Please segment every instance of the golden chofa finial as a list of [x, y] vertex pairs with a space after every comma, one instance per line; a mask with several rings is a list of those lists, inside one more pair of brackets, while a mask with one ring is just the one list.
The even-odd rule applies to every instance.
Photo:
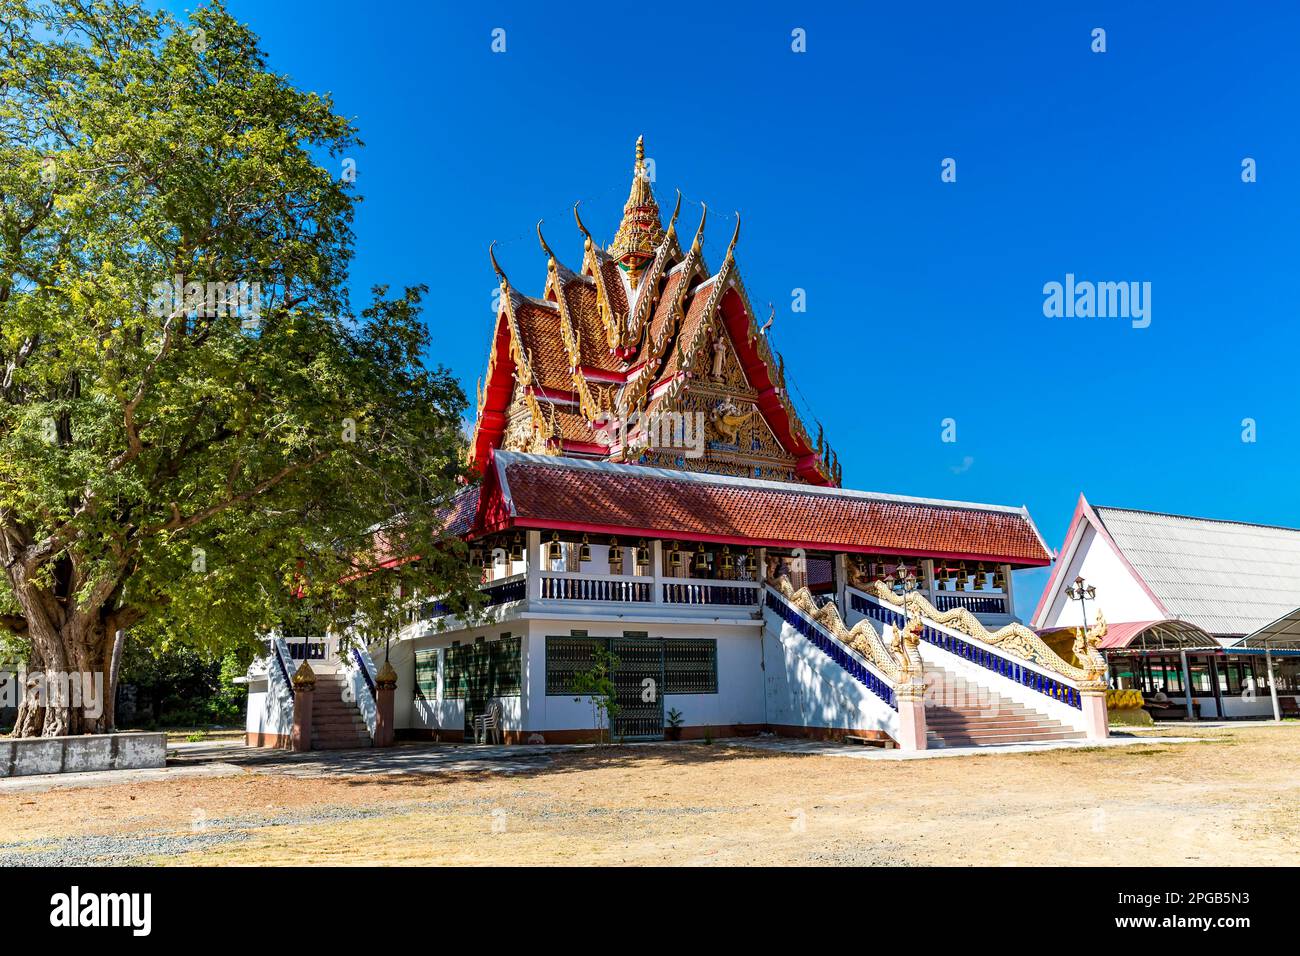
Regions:
[[540, 244], [542, 249], [550, 261], [557, 261], [555, 255], [547, 243], [542, 232], [542, 225], [544, 220], [539, 219], [536, 229]]
[[677, 193], [675, 206], [671, 216], [667, 231], [670, 234], [675, 235], [675, 223], [679, 214], [681, 206], [681, 192], [678, 188]]
[[504, 272], [495, 257], [494, 252], [494, 247], [497, 240], [493, 240], [489, 247], [489, 254], [494, 271], [498, 275], [501, 285], [508, 286], [508, 280]]
[[703, 233], [707, 216], [707, 204], [702, 202], [702, 215], [692, 245], [692, 251], [698, 254], [701, 247]]
[[734, 252], [738, 239], [740, 231], [740, 216], [737, 210], [736, 214], [736, 225], [725, 255], [724, 260], [730, 260], [734, 259]]
[[579, 212], [580, 201], [574, 203], [574, 216], [577, 226], [585, 239], [585, 248], [589, 250], [593, 246], [593, 241], [591, 235], [581, 220]]

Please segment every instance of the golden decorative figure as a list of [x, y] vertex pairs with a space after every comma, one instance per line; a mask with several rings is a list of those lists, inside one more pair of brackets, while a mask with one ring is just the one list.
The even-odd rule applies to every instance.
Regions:
[[1101, 641], [1108, 631], [1107, 624], [1100, 609], [1097, 611], [1096, 624], [1085, 632], [1081, 626], [1075, 629], [1076, 635], [1072, 650], [1084, 672], [1086, 681], [1092, 684], [1099, 684], [1103, 682], [1106, 665], [1100, 650]]
[[914, 644], [908, 652], [910, 637], [904, 636], [900, 656], [892, 652], [870, 620], [865, 618], [856, 623], [851, 629], [846, 627], [835, 604], [831, 601], [819, 607], [807, 586], [795, 590], [776, 557], [769, 554], [767, 582], [803, 613], [817, 622], [839, 642], [857, 653], [885, 677], [895, 688], [923, 680], [923, 664]]
[[[1089, 671], [1069, 664], [1047, 646], [1035, 632], [1022, 624], [1014, 622], [994, 632], [988, 631], [973, 613], [961, 606], [940, 612], [921, 595], [911, 594], [908, 603], [911, 612], [933, 623], [950, 627], [985, 644], [992, 646], [1029, 662], [1038, 664], [1082, 686], [1092, 680]], [[903, 600], [882, 581], [876, 580], [865, 591], [890, 604], [901, 605]]]
[[748, 421], [754, 412], [752, 405], [747, 412], [742, 413], [737, 405], [731, 398], [727, 397], [715, 407], [711, 415], [712, 422], [726, 444], [739, 444], [739, 428]]

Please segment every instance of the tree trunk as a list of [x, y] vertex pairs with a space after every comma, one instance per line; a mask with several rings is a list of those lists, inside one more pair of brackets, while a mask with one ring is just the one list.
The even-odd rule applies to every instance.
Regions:
[[119, 628], [114, 634], [111, 658], [107, 681], [104, 693], [104, 716], [101, 722], [106, 732], [116, 730], [116, 695], [120, 674], [121, 657], [123, 652], [125, 640], [125, 631]]
[[108, 703], [113, 639], [105, 624], [108, 608], [80, 606], [70, 615], [51, 591], [33, 583], [11, 569], [12, 591], [23, 612], [32, 646], [25, 698], [21, 701], [13, 737], [52, 737], [104, 732], [111, 725], [112, 711]]

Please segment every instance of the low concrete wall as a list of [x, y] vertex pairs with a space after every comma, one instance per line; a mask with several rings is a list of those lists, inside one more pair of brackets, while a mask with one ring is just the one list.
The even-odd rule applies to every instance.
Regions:
[[166, 752], [165, 733], [132, 733], [36, 738], [0, 738], [0, 777], [126, 769], [157, 768], [165, 766]]

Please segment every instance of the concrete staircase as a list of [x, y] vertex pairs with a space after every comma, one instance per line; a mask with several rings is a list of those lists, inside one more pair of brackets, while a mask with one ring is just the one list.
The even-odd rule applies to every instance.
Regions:
[[312, 712], [312, 749], [321, 750], [363, 748], [372, 746], [372, 740], [365, 723], [355, 703], [344, 700], [345, 678], [340, 671], [316, 669], [316, 682]]
[[932, 681], [926, 709], [927, 745], [935, 749], [1078, 739], [1083, 739], [1085, 735], [1040, 712], [1008, 699], [953, 672], [927, 661], [925, 668], [927, 681]]

